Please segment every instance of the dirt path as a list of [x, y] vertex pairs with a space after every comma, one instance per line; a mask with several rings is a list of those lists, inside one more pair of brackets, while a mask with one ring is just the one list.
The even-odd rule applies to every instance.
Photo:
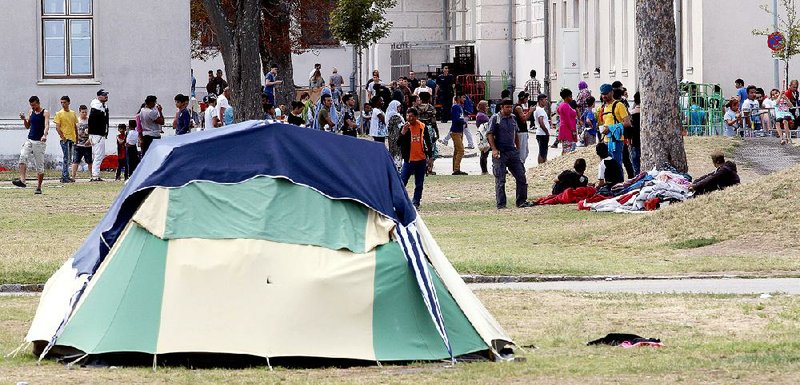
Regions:
[[781, 145], [778, 138], [746, 138], [742, 144], [735, 149], [734, 154], [734, 159], [744, 167], [749, 169], [759, 175], [767, 175], [800, 164], [800, 147], [793, 145]]

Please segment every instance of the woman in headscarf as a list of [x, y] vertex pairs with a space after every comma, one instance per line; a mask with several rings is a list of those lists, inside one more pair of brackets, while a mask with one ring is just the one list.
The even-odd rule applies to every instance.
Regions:
[[388, 135], [388, 141], [389, 151], [399, 171], [403, 161], [401, 150], [397, 142], [402, 128], [405, 123], [405, 120], [399, 110], [402, 103], [397, 100], [392, 100], [387, 109], [386, 116]]
[[578, 116], [582, 116], [582, 115], [586, 108], [593, 109], [593, 106], [586, 106], [586, 101], [591, 96], [591, 91], [588, 87], [587, 83], [584, 81], [580, 81], [578, 84], [579, 93], [575, 99], [576, 100], [578, 109], [577, 110]]

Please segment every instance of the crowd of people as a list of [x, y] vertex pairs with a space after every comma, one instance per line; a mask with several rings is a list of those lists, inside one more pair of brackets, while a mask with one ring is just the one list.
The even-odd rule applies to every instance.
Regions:
[[[786, 144], [792, 142], [791, 131], [796, 129], [796, 123], [800, 117], [798, 86], [798, 80], [792, 80], [786, 90], [772, 89], [767, 96], [764, 89], [753, 85], [745, 86], [744, 80], [738, 78], [735, 82], [737, 94], [725, 102], [723, 120], [723, 135], [728, 136], [744, 135], [749, 132], [764, 136], [775, 134], [780, 140], [781, 144]], [[690, 112], [690, 126], [703, 123], [707, 116], [700, 112]]]
[[[529, 207], [525, 166], [529, 153], [529, 134], [533, 132], [537, 163], [547, 163], [549, 149], [561, 146], [562, 153], [574, 152], [578, 146], [594, 146], [601, 160], [595, 187], [600, 190], [641, 174], [640, 99], [638, 91], [630, 102], [628, 91], [620, 81], [600, 86], [597, 99], [584, 81], [579, 82], [577, 94], [567, 87], [559, 91], [560, 100], [552, 105], [533, 69], [523, 89], [512, 98], [512, 90], [502, 90], [498, 99], [473, 101], [463, 90], [445, 65], [439, 74], [428, 73], [425, 79], [418, 79], [414, 71], [393, 81], [384, 81], [376, 69], [364, 87], [368, 102], [358, 105], [358, 96], [343, 91], [344, 79], [334, 67], [326, 83], [321, 64], [316, 64], [309, 74], [308, 89], [299, 93], [299, 99], [276, 105], [276, 86], [282, 85], [277, 66], [271, 65], [264, 78], [261, 100], [264, 119], [355, 137], [367, 137], [386, 146], [405, 184], [414, 174], [416, 186], [412, 203], [420, 206], [425, 176], [434, 174], [433, 165], [439, 154], [439, 146], [453, 144], [452, 175], [467, 175], [460, 167], [465, 150], [477, 147], [469, 125], [474, 119], [482, 174], [489, 174], [489, 156], [495, 181], [497, 208], [506, 208], [505, 182], [509, 171], [516, 181], [516, 207]], [[89, 106], [81, 105], [77, 112], [72, 110], [69, 96], [61, 97], [62, 109], [56, 113], [54, 120], [64, 158], [61, 183], [73, 183], [81, 161], [90, 166], [90, 181], [101, 181], [100, 169], [105, 153], [105, 144], [109, 131], [108, 92], [102, 88]], [[796, 121], [792, 108], [797, 105], [797, 81], [792, 81], [787, 92], [773, 90], [767, 99], [758, 88], [737, 80], [738, 95], [726, 104], [725, 135], [749, 125], [776, 129], [783, 143], [789, 140], [788, 132]], [[222, 70], [208, 71], [207, 93], [200, 103], [196, 98], [196, 81], [192, 73], [191, 95], [175, 95], [175, 114], [172, 123], [176, 135], [234, 124], [234, 106], [230, 103], [231, 92]], [[118, 163], [116, 179], [128, 178], [152, 144], [164, 134], [165, 113], [156, 96], [149, 95], [127, 124], [119, 124], [116, 138]], [[12, 183], [25, 187], [28, 162], [33, 164], [38, 176], [36, 194], [40, 193], [44, 167], [43, 156], [50, 124], [50, 115], [35, 96], [30, 99], [30, 111], [20, 116], [29, 132], [20, 156], [20, 177]], [[774, 124], [770, 125], [759, 110], [774, 110]], [[450, 128], [441, 139], [439, 124], [449, 122]]]

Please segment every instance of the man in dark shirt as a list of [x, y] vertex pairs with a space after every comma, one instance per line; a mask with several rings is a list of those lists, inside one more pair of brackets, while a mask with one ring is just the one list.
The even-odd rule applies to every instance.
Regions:
[[299, 126], [304, 126], [305, 122], [302, 116], [302, 110], [304, 106], [302, 102], [298, 101], [291, 101], [291, 111], [288, 115], [287, 119], [287, 123]]
[[516, 119], [513, 115], [513, 102], [507, 99], [501, 102], [501, 112], [490, 119], [487, 139], [492, 150], [493, 166], [493, 172], [495, 176], [496, 198], [496, 208], [501, 209], [506, 208], [507, 201], [505, 189], [507, 170], [511, 172], [516, 182], [516, 206], [520, 208], [530, 207], [533, 205], [527, 201], [527, 183], [524, 166], [519, 155], [519, 139]]
[[348, 136], [357, 137], [357, 125], [354, 114], [353, 109], [355, 102], [352, 94], [345, 94], [342, 99], [343, 103], [342, 116], [342, 134]]
[[208, 73], [208, 82], [206, 88], [208, 94], [212, 94], [217, 95], [217, 80], [214, 74], [213, 70], [209, 70]]
[[719, 190], [723, 190], [727, 187], [739, 184], [740, 180], [735, 163], [725, 160], [724, 154], [720, 152], [716, 152], [711, 155], [712, 162], [716, 169], [714, 172], [705, 175], [695, 180], [689, 188], [696, 195], [700, 195]]
[[215, 79], [217, 92], [214, 93], [217, 95], [222, 95], [223, 91], [228, 87], [228, 83], [224, 80], [223, 75], [223, 71], [219, 68], [216, 73], [216, 77]]
[[442, 107], [442, 122], [445, 123], [448, 121], [448, 116], [447, 112], [451, 111], [452, 103], [454, 92], [455, 79], [449, 72], [449, 66], [443, 66], [443, 73], [436, 78], [436, 88], [435, 92], [438, 102]]

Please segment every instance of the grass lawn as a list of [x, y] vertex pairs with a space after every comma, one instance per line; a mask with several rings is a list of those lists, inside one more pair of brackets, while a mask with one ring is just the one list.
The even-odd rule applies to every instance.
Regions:
[[[742, 170], [743, 185], [703, 197], [653, 213], [633, 215], [581, 212], [573, 205], [501, 210], [494, 209], [494, 181], [492, 176], [434, 176], [427, 179], [423, 198], [422, 215], [444, 252], [460, 272], [482, 274], [555, 274], [559, 275], [729, 273], [790, 274], [798, 272], [800, 222], [794, 217], [800, 209], [796, 191], [800, 191], [800, 168], [796, 167], [764, 178]], [[104, 213], [121, 188], [120, 182], [70, 184], [62, 187], [46, 185], [44, 196], [34, 196], [31, 190], [2, 189], [3, 204], [0, 209], [0, 283], [43, 283], [79, 246]], [[582, 149], [576, 154], [570, 154], [528, 171], [530, 198], [548, 194], [555, 175], [571, 166], [577, 157], [584, 157], [589, 163], [588, 175], [594, 179], [597, 161], [591, 149]], [[712, 170], [707, 154], [718, 148], [730, 153], [739, 142], [733, 139], [689, 137], [686, 146], [691, 175], [698, 176]], [[514, 182], [512, 177], [506, 185], [513, 202]]]
[[[437, 363], [355, 368], [330, 368], [299, 370], [279, 368], [271, 372], [265, 367], [242, 370], [193, 370], [180, 367], [160, 368], [154, 374], [150, 368], [76, 369], [69, 370], [54, 362], [44, 361], [40, 367], [28, 350], [16, 357], [0, 361], [0, 383], [12, 383], [109, 384], [129, 383], [170, 384], [233, 383], [242, 384], [282, 383], [415, 384], [469, 383], [510, 384], [547, 383], [555, 384], [616, 383], [795, 383], [800, 374], [800, 344], [795, 337], [800, 330], [800, 298], [778, 294], [766, 299], [750, 296], [589, 294], [493, 290], [476, 293], [520, 346], [536, 345], [519, 354], [526, 361], [507, 363], [459, 363], [453, 369]], [[19, 346], [35, 309], [38, 297], [0, 297], [0, 352], [8, 352]], [[588, 347], [584, 343], [610, 332], [634, 333], [647, 337], [661, 338], [667, 347], [659, 349], [644, 348]]]

